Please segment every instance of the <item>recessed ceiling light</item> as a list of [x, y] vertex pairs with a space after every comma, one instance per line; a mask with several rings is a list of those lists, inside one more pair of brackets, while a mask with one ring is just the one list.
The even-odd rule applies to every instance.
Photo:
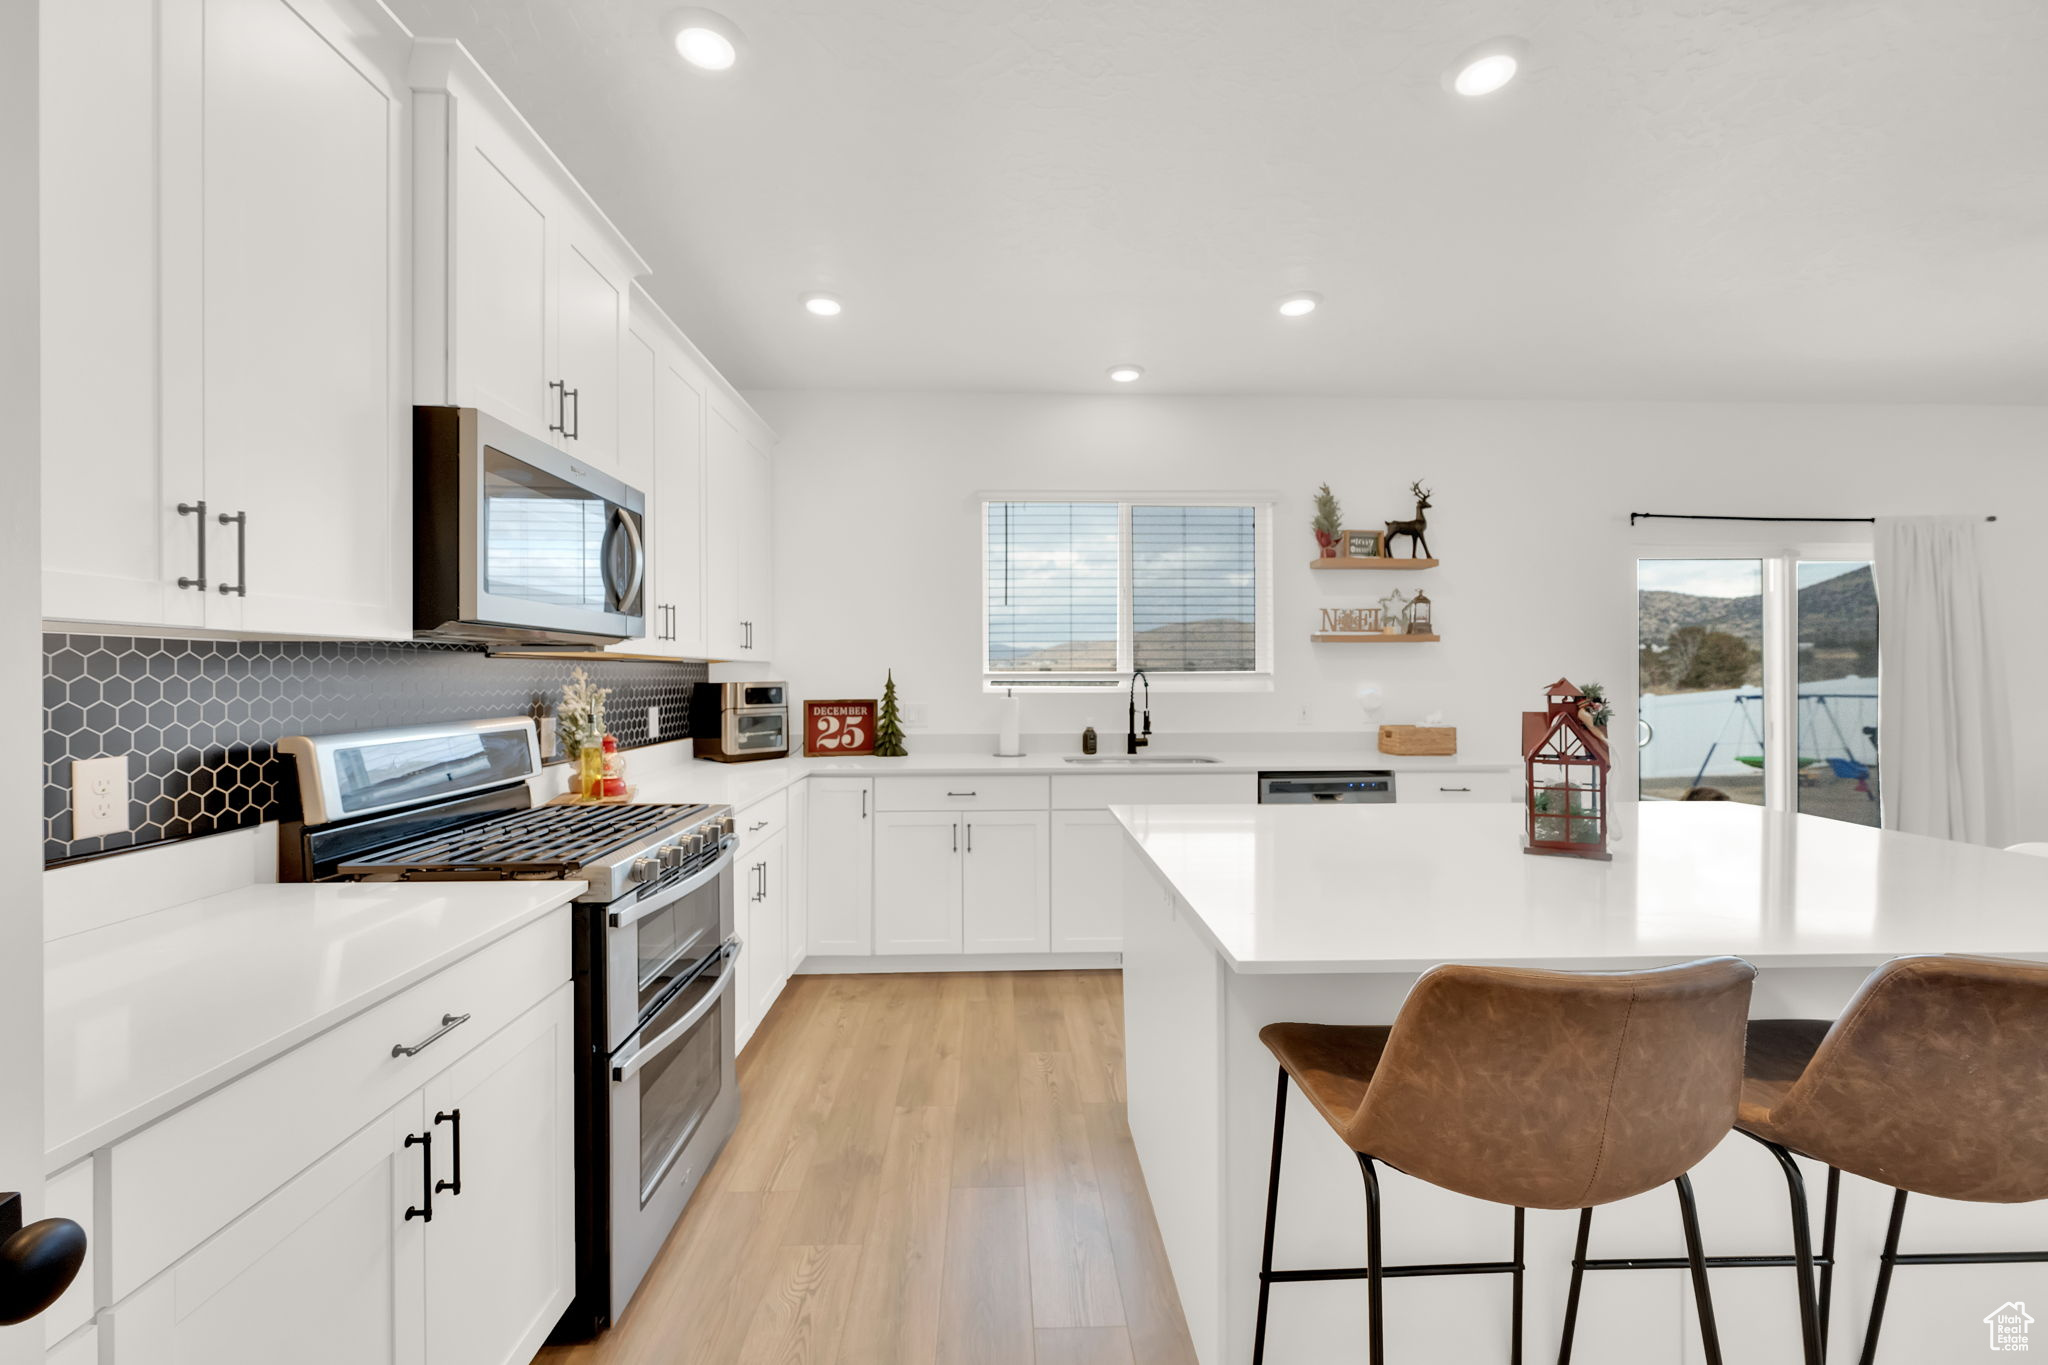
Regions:
[[1280, 302], [1278, 309], [1282, 316], [1290, 318], [1304, 317], [1316, 310], [1321, 302], [1321, 295], [1311, 292], [1302, 292], [1287, 296]]
[[1527, 51], [1527, 43], [1520, 38], [1502, 37], [1480, 44], [1463, 53], [1445, 74], [1445, 85], [1454, 93], [1468, 97], [1480, 97], [1496, 92], [1513, 80], [1519, 72]]
[[1109, 378], [1118, 383], [1131, 383], [1141, 378], [1144, 372], [1142, 367], [1132, 364], [1120, 364], [1112, 367], [1107, 371]]
[[806, 310], [814, 316], [825, 317], [836, 317], [843, 312], [843, 304], [836, 295], [822, 292], [814, 292], [802, 296], [802, 302]]
[[686, 61], [700, 70], [716, 73], [730, 70], [737, 61], [743, 39], [737, 27], [722, 15], [710, 10], [692, 7], [677, 11], [670, 16], [669, 26], [676, 51]]

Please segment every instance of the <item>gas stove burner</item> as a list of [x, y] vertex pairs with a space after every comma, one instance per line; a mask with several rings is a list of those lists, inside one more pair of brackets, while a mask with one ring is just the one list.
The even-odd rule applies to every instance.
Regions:
[[538, 807], [375, 851], [368, 857], [342, 864], [337, 870], [346, 875], [395, 872], [410, 879], [461, 877], [544, 877], [567, 878], [592, 865], [636, 851], [635, 845], [660, 842], [669, 828], [708, 811], [704, 805], [569, 805]]

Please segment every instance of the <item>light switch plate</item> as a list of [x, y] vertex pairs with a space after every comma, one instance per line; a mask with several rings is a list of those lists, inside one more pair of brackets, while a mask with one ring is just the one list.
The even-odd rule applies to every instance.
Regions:
[[73, 761], [71, 806], [73, 821], [72, 838], [76, 840], [126, 832], [131, 828], [129, 813], [129, 759], [127, 755]]
[[650, 740], [659, 738], [662, 734], [661, 715], [661, 708], [657, 705], [649, 705], [647, 709], [647, 733]]

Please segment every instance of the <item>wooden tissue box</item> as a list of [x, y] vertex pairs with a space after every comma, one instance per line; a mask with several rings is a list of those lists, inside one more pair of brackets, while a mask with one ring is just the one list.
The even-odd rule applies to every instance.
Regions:
[[1454, 756], [1457, 752], [1457, 728], [1445, 726], [1433, 727], [1402, 725], [1382, 725], [1378, 733], [1379, 752], [1400, 756]]

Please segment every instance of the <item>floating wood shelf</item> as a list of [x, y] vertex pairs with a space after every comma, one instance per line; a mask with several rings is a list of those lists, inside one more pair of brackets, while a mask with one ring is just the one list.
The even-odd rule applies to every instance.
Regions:
[[1311, 636], [1312, 642], [1319, 643], [1430, 643], [1439, 642], [1441, 637], [1435, 634], [1338, 633], [1316, 633]]
[[1335, 557], [1314, 559], [1310, 563], [1310, 568], [1318, 570], [1415, 570], [1433, 568], [1439, 564], [1439, 560], [1432, 558], [1407, 559], [1378, 557], [1368, 558]]

